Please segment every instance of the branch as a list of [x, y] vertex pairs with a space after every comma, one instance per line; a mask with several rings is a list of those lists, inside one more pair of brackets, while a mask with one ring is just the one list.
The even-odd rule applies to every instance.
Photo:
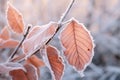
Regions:
[[68, 7], [64, 13], [63, 16], [61, 16], [60, 20], [58, 22], [58, 27], [55, 33], [46, 43], [46, 45], [50, 42], [59, 31], [62, 26], [62, 22], [63, 22], [70, 11], [70, 10], [72, 7], [75, 1], [76, 0], [71, 0], [71, 1]]
[[20, 42], [16, 48], [13, 52], [8, 59], [9, 62], [15, 55], [19, 49], [26, 38], [28, 34], [31, 27], [32, 26], [28, 26], [27, 30], [23, 38]]
[[75, 1], [76, 0], [72, 0], [68, 7], [63, 15], [63, 17], [62, 15], [58, 23], [61, 24], [64, 20], [70, 11], [70, 10], [72, 7]]
[[[55, 35], [56, 37], [57, 32], [58, 33], [62, 26], [62, 23], [68, 14], [73, 5], [73, 4], [75, 1], [76, 0], [72, 0], [70, 3], [63, 16], [61, 16], [60, 20], [58, 22], [58, 27], [54, 35], [48, 40], [45, 45], [48, 45], [50, 41], [54, 38]], [[36, 54], [38, 51], [39, 53], [40, 48], [39, 48], [34, 51], [33, 52], [31, 55]], [[18, 62], [20, 62], [24, 60], [25, 60], [26, 57], [25, 57], [21, 59], [20, 58]], [[30, 56], [30, 55], [29, 54], [29, 56]]]
[[38, 48], [31, 53], [34, 53], [29, 55], [29, 56], [27, 54], [27, 56], [24, 54], [22, 54], [16, 57], [11, 59], [10, 62], [19, 62], [19, 63], [23, 61], [28, 57], [30, 56], [39, 52], [40, 48]]

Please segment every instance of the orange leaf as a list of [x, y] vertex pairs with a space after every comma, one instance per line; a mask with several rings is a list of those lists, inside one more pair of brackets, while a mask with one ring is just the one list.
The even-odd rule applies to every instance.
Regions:
[[23, 45], [23, 49], [24, 53], [28, 54], [29, 53], [30, 53], [36, 49], [37, 48], [39, 48], [45, 44], [54, 34], [58, 26], [57, 23], [53, 22], [51, 23], [50, 23], [46, 25], [41, 26], [37, 27], [39, 26], [33, 28], [29, 34], [27, 38], [24, 42]]
[[7, 28], [8, 27], [4, 27], [1, 32], [1, 37], [0, 35], [1, 39], [6, 40], [10, 39], [10, 34]]
[[63, 46], [67, 49], [64, 52], [64, 54], [69, 63], [70, 64], [75, 67], [75, 68], [81, 72], [83, 72], [83, 71], [86, 67], [88, 64], [89, 63], [90, 63], [93, 56], [93, 49], [94, 47], [92, 38], [89, 32], [84, 26], [83, 24], [79, 23], [75, 20], [71, 20], [66, 26], [64, 30], [63, 30], [61, 34], [61, 38], [60, 38], [62, 42]]
[[48, 63], [49, 61], [48, 65], [49, 63], [48, 67], [50, 64], [50, 67], [49, 67], [51, 70], [53, 74], [53, 76], [55, 79], [56, 80], [61, 80], [64, 70], [64, 65], [61, 57], [58, 56], [58, 52], [59, 53], [57, 49], [51, 46], [47, 46], [47, 53]]
[[[27, 71], [26, 75], [28, 78], [28, 80], [38, 80], [37, 70], [34, 66], [29, 64], [26, 64], [24, 65]], [[22, 80], [22, 79], [21, 78], [21, 80]]]
[[20, 43], [17, 41], [12, 39], [8, 39], [10, 40], [4, 41], [2, 45], [0, 45], [0, 48], [14, 48]]
[[18, 69], [20, 68], [10, 71], [9, 73], [12, 77], [13, 80], [38, 80], [37, 69], [33, 66], [29, 64], [25, 64], [24, 66], [26, 70], [26, 72], [22, 69]]
[[38, 68], [39, 67], [41, 67], [45, 65], [43, 61], [36, 56], [34, 55], [33, 55], [27, 59], [27, 62], [32, 64], [33, 65]]
[[20, 69], [16, 70], [14, 70], [9, 72], [9, 73], [12, 77], [12, 80], [29, 80], [26, 75], [24, 71]]
[[22, 16], [19, 12], [18, 10], [17, 12], [17, 8], [16, 10], [9, 2], [8, 4], [7, 17], [8, 22], [10, 27], [14, 32], [19, 33], [23, 33], [24, 31], [24, 25], [23, 21]]

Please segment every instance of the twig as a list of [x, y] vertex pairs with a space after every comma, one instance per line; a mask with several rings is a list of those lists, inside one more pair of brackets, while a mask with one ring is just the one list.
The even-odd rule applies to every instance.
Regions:
[[[49, 43], [59, 31], [62, 26], [62, 23], [66, 17], [72, 7], [74, 2], [76, 1], [74, 0], [72, 0], [70, 3], [63, 16], [61, 16], [60, 20], [58, 22], [58, 27], [55, 33], [46, 43], [46, 45], [49, 44]], [[40, 50], [38, 49], [36, 52], [38, 52]], [[34, 52], [33, 54], [35, 54]]]
[[60, 20], [58, 22], [58, 27], [55, 33], [46, 43], [46, 45], [50, 42], [59, 31], [62, 26], [62, 23], [68, 14], [73, 5], [75, 1], [76, 0], [71, 0], [71, 1], [68, 7], [63, 15], [64, 16], [61, 16]]
[[73, 5], [75, 1], [76, 0], [72, 0], [68, 7], [63, 15], [63, 17], [62, 15], [58, 23], [61, 24], [64, 20], [68, 14]]
[[88, 66], [97, 73], [101, 75], [104, 73], [102, 69], [98, 67], [93, 63], [92, 63]]
[[32, 26], [28, 26], [27, 30], [23, 38], [16, 48], [13, 52], [8, 59], [9, 62], [15, 55], [19, 49], [26, 38], [28, 34], [31, 27]]
[[[60, 19], [58, 22], [58, 27], [55, 33], [46, 43], [46, 45], [48, 45], [50, 41], [54, 38], [54, 35], [55, 37], [57, 33], [58, 33], [62, 26], [62, 23], [66, 17], [72, 7], [74, 2], [76, 1], [74, 0], [72, 0], [69, 5], [64, 14]], [[39, 52], [40, 48], [38, 48], [39, 49], [35, 49], [37, 50], [35, 51], [30, 55], [37, 54], [35, 53]], [[22, 61], [25, 60], [26, 57], [23, 58], [25, 59], [21, 59], [18, 61]]]
[[[19, 56], [10, 60], [10, 62], [22, 62], [23, 61], [28, 57], [32, 55], [34, 54], [32, 54], [31, 54], [28, 56], [27, 56], [24, 54], [23, 54]], [[37, 49], [32, 52], [32, 53], [36, 54], [34, 53], [38, 53], [40, 49], [40, 48]]]

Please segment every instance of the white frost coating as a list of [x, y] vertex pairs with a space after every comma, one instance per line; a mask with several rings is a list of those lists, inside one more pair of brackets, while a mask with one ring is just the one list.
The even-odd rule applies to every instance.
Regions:
[[30, 64], [35, 70], [36, 80], [38, 80], [37, 68], [31, 64]]
[[47, 52], [45, 49], [45, 56], [44, 54], [43, 59], [46, 65], [49, 69], [51, 73], [51, 74], [53, 77], [52, 76], [53, 80], [55, 80], [54, 73], [55, 72], [53, 72], [48, 59]]
[[[54, 74], [52, 70], [51, 71], [51, 67], [47, 56], [47, 51], [45, 49], [45, 54], [41, 57], [43, 57], [43, 60], [46, 65], [49, 69], [52, 75], [53, 76], [55, 76], [52, 74]], [[52, 78], [56, 79], [55, 78], [55, 77]]]
[[[42, 52], [45, 54], [42, 54], [43, 60], [48, 68], [51, 68], [49, 62], [47, 55], [47, 53], [46, 48], [41, 50], [43, 51]], [[45, 47], [46, 47], [46, 46], [45, 45]]]
[[10, 63], [6, 63], [0, 64], [0, 73], [9, 73], [9, 71], [21, 69], [26, 72], [26, 70], [23, 65], [19, 64], [20, 63], [16, 63], [8, 62]]
[[[95, 48], [95, 44], [94, 43], [93, 37], [91, 36], [90, 31], [87, 30], [87, 28], [82, 23], [80, 23], [75, 18], [72, 18], [69, 20], [71, 22], [71, 21], [74, 21], [83, 26], [82, 27], [87, 31], [88, 34], [89, 34], [90, 38], [92, 41], [93, 48], [92, 48], [92, 54], [91, 57], [88, 63], [86, 63], [86, 65], [85, 64], [83, 70], [80, 70], [79, 71], [75, 68], [76, 67], [70, 64], [80, 74], [81, 77], [84, 77], [84, 71], [88, 65], [91, 63], [92, 60], [94, 55], [94, 48]], [[69, 64], [68, 60], [65, 58], [66, 61], [67, 61], [68, 64]], [[64, 27], [64, 29], [61, 32], [68, 26]], [[65, 49], [64, 45], [63, 47]], [[67, 24], [69, 24], [68, 22]], [[60, 35], [60, 37], [62, 36]], [[63, 55], [66, 56], [63, 54]], [[61, 44], [62, 44], [62, 43]], [[64, 52], [63, 52], [64, 53]]]
[[[31, 37], [27, 39], [23, 42], [23, 52], [27, 54], [33, 52], [33, 50], [34, 50], [39, 47], [43, 46], [54, 34], [56, 30], [54, 29], [57, 29], [57, 26], [53, 27], [55, 28], [51, 28], [55, 30], [52, 30], [52, 33], [51, 34], [47, 34], [47, 30], [50, 31], [49, 28], [52, 27], [53, 24], [55, 24], [55, 22], [51, 22], [45, 25], [39, 26], [40, 27], [40, 31], [41, 32], [37, 33]], [[28, 52], [27, 53], [25, 52], [26, 48]], [[29, 32], [31, 33], [34, 28]], [[27, 46], [27, 45], [31, 45], [32, 46]], [[54, 31], [54, 32], [53, 33], [53, 31]]]
[[[47, 56], [47, 50], [44, 56], [43, 54], [43, 59], [45, 63], [49, 69], [51, 73], [51, 74], [53, 77], [52, 76], [53, 80], [56, 80], [55, 77], [54, 73], [50, 65], [50, 63]], [[54, 48], [56, 49], [54, 50], [56, 50], [58, 54], [58, 58], [61, 58], [63, 63], [62, 63], [64, 67], [63, 72], [63, 73], [60, 80], [62, 80], [62, 78], [64, 74], [65, 65], [64, 62], [63, 58], [60, 56], [60, 53], [56, 47], [49, 45], [50, 46]]]
[[[67, 50], [66, 49], [62, 44], [61, 40], [60, 43], [60, 45], [63, 51]], [[61, 35], [57, 37], [59, 38], [58, 39], [60, 40]], [[61, 29], [60, 34], [62, 31]]]

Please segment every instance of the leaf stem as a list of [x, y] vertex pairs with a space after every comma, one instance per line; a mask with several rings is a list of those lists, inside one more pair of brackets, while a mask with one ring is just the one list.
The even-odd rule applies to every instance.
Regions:
[[13, 52], [8, 59], [8, 62], [13, 58], [19, 49], [26, 38], [30, 30], [31, 26], [28, 26], [26, 33], [25, 33], [23, 38], [20, 42], [16, 48]]

